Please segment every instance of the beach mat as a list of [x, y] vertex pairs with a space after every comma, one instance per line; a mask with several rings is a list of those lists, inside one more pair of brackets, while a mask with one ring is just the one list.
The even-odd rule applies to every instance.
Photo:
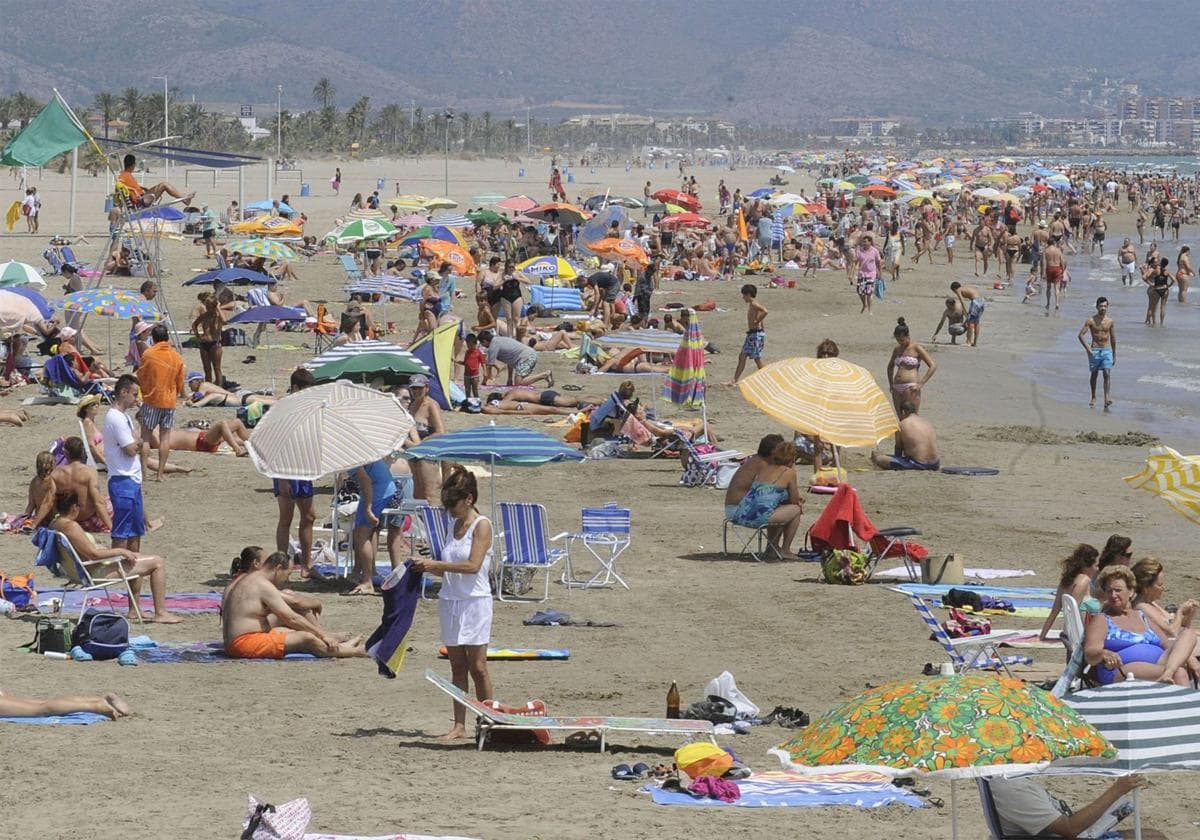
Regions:
[[[808, 776], [788, 771], [772, 771], [753, 774], [750, 778], [733, 782], [738, 786], [741, 796], [736, 802], [727, 803], [711, 798], [697, 798], [685, 792], [666, 791], [652, 784], [642, 790], [650, 793], [656, 805], [716, 806], [752, 808], [775, 807], [811, 807], [832, 806], [874, 808], [897, 804], [923, 808], [924, 803], [919, 797], [894, 785], [882, 774], [866, 773], [828, 774]], [[858, 777], [873, 777], [863, 781], [852, 781]]]
[[[537, 661], [541, 660], [554, 661], [564, 661], [569, 659], [569, 649], [545, 649], [497, 648], [489, 647], [487, 651], [487, 661]], [[439, 658], [448, 658], [447, 647], [439, 647]]]
[[987, 467], [963, 467], [950, 466], [946, 467], [942, 467], [940, 471], [945, 474], [969, 476], [994, 476], [1000, 473], [999, 469]]
[[944, 608], [942, 597], [953, 587], [1008, 601], [1014, 606], [1014, 610], [1000, 612], [984, 611], [989, 614], [1005, 614], [1028, 618], [1043, 618], [1049, 615], [1053, 605], [1054, 589], [1035, 587], [1003, 587], [966, 584], [958, 586], [911, 583], [900, 583], [895, 588], [911, 594], [916, 594], [936, 608]]
[[[964, 568], [963, 573], [965, 578], [971, 578], [977, 581], [981, 581], [1035, 576], [1035, 572], [1031, 570], [1013, 569]], [[902, 566], [892, 568], [872, 573], [872, 579], [894, 579], [904, 581], [909, 579], [909, 573], [906, 567]]]
[[37, 725], [87, 725], [111, 720], [107, 716], [92, 712], [76, 712], [66, 715], [31, 717], [0, 717], [0, 723], [28, 724]]
[[327, 659], [309, 654], [288, 654], [283, 660], [267, 659], [241, 659], [229, 657], [224, 651], [222, 641], [198, 641], [192, 642], [155, 644], [149, 647], [133, 646], [141, 663], [153, 664], [232, 662], [320, 661]]
[[[215, 614], [221, 610], [221, 593], [216, 591], [168, 593], [165, 599], [167, 611], [184, 615]], [[38, 589], [38, 599], [39, 605], [52, 598], [62, 599], [62, 612], [76, 612], [83, 608], [85, 597], [88, 605], [106, 608], [111, 604], [108, 596], [94, 592], [86, 593], [79, 590], [58, 588], [60, 589]], [[129, 601], [127, 594], [112, 592], [111, 605], [118, 611], [128, 611]], [[143, 614], [150, 614], [153, 609], [152, 595], [144, 594], [139, 597], [139, 604]]]
[[477, 838], [471, 838], [455, 836], [439, 836], [408, 834], [393, 834], [378, 836], [343, 835], [319, 833], [320, 834], [306, 833], [303, 840], [477, 840]]

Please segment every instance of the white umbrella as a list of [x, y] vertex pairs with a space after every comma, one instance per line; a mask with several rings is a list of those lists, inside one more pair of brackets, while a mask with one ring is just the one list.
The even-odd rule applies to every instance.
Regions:
[[46, 283], [39, 271], [31, 265], [15, 261], [0, 263], [0, 287], [22, 285], [33, 285], [42, 288], [46, 288]]
[[285, 397], [273, 406], [256, 425], [247, 444], [251, 459], [260, 473], [273, 478], [299, 480], [312, 480], [370, 463], [400, 449], [414, 422], [395, 396], [343, 381], [314, 386]]
[[36, 322], [43, 319], [42, 313], [34, 302], [18, 294], [0, 289], [0, 332], [8, 333], [17, 331], [27, 323]]
[[802, 203], [806, 200], [797, 194], [791, 193], [783, 193], [771, 197], [767, 203], [778, 206], [787, 204]]

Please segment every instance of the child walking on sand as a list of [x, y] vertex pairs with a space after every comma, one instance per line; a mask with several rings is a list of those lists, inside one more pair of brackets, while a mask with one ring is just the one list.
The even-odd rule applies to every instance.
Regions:
[[739, 357], [733, 380], [725, 384], [735, 385], [744, 371], [747, 360], [753, 359], [758, 369], [763, 367], [762, 355], [764, 351], [766, 335], [764, 325], [768, 312], [767, 308], [756, 300], [757, 287], [752, 284], [744, 284], [741, 289], [742, 300], [747, 303], [747, 333]]
[[466, 347], [463, 361], [464, 371], [464, 391], [467, 398], [479, 398], [479, 387], [482, 368], [486, 360], [486, 355], [478, 348], [478, 338], [476, 334], [470, 332], [464, 339]]

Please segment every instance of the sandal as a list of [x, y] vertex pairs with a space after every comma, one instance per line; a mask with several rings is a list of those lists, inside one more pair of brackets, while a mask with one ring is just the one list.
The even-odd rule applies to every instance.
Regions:
[[561, 386], [563, 390], [568, 391], [582, 391], [583, 387], [579, 385], [571, 383], [568, 383]]

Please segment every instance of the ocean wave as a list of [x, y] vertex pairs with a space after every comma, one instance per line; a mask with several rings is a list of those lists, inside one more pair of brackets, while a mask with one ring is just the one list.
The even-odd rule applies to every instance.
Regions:
[[1139, 377], [1138, 383], [1154, 385], [1176, 390], [1200, 393], [1200, 378], [1194, 378], [1160, 374], [1153, 374]]

